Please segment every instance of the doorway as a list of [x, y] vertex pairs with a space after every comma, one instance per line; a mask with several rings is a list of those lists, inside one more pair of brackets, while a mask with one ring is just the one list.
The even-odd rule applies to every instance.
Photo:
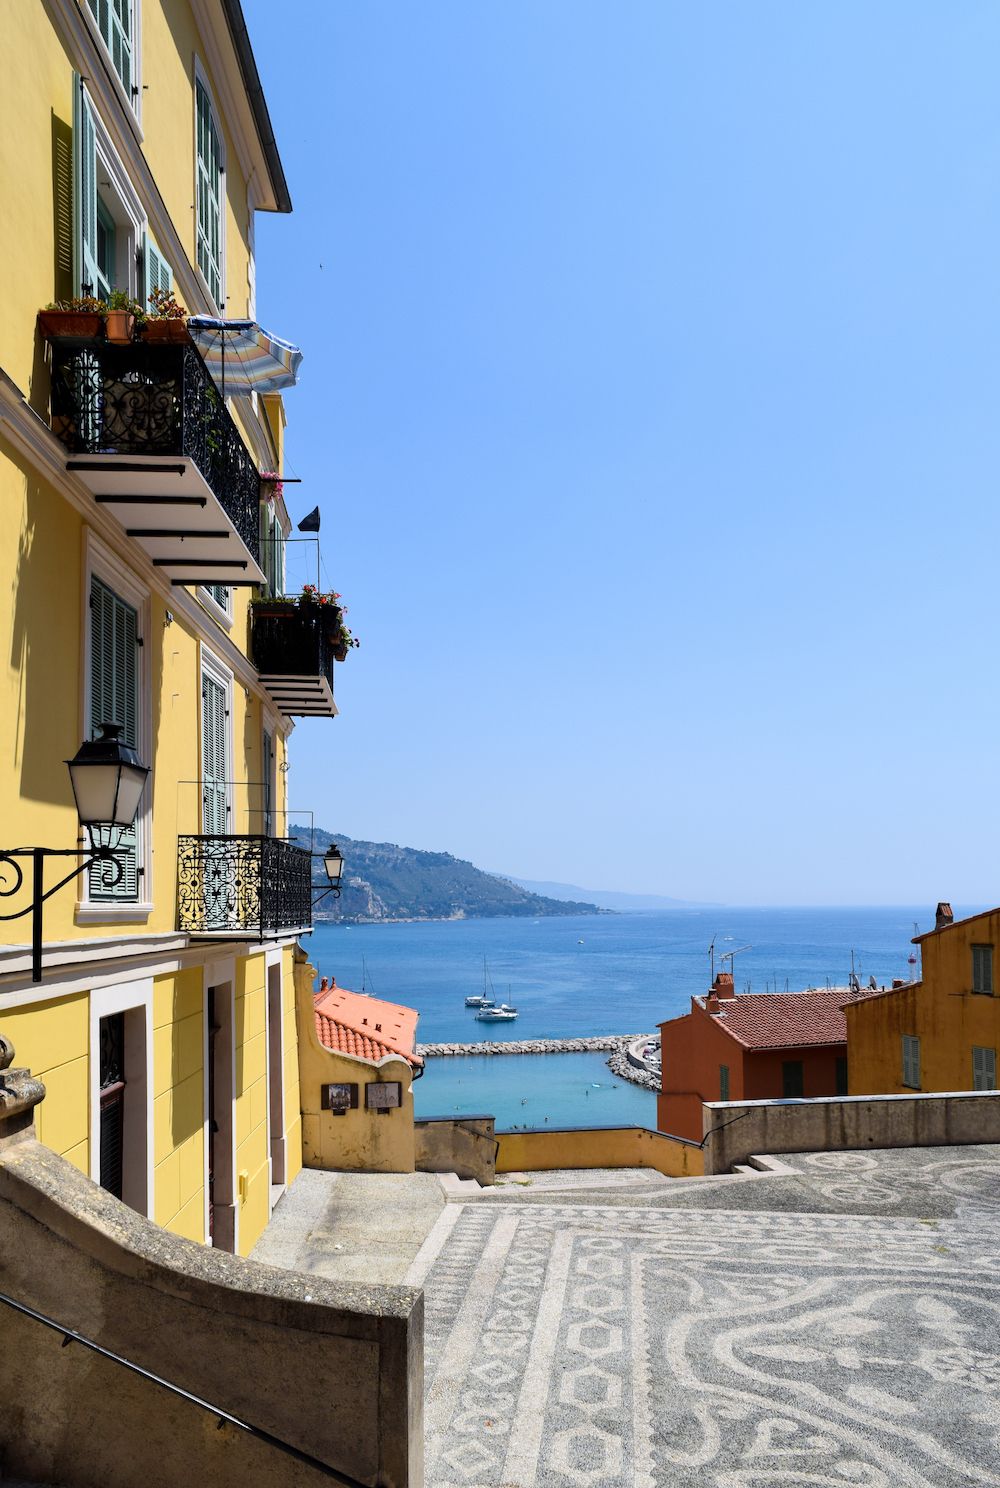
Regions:
[[267, 1063], [268, 1085], [268, 1127], [271, 1189], [270, 1200], [272, 1209], [286, 1183], [286, 1153], [284, 1099], [284, 1055], [282, 989], [282, 967], [279, 961], [267, 967]]
[[232, 982], [209, 986], [206, 997], [206, 1174], [207, 1178], [206, 1215], [207, 1240], [213, 1247], [234, 1253], [237, 1247], [237, 1220], [234, 1126], [234, 1021]]

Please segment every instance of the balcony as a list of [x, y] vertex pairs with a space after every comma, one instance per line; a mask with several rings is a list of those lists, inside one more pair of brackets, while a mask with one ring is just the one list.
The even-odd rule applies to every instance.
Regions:
[[178, 929], [191, 935], [263, 940], [312, 929], [311, 852], [282, 839], [265, 836], [203, 836], [185, 835], [178, 838]]
[[251, 657], [264, 686], [281, 712], [288, 716], [336, 717], [338, 711], [333, 696], [333, 676], [335, 645], [330, 625], [318, 606], [312, 612], [291, 602], [261, 601], [253, 606], [251, 624]]
[[264, 582], [259, 562], [259, 474], [217, 387], [193, 345], [54, 341], [52, 345], [51, 427], [70, 452], [66, 467], [77, 476], [175, 585], [213, 584], [248, 585]]

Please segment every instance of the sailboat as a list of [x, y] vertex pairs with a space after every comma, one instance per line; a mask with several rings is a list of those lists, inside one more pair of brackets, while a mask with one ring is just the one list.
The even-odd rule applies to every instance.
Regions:
[[482, 994], [473, 994], [465, 997], [465, 1006], [480, 1009], [491, 1008], [495, 1006], [495, 995], [488, 969], [487, 961], [484, 955], [483, 990]]

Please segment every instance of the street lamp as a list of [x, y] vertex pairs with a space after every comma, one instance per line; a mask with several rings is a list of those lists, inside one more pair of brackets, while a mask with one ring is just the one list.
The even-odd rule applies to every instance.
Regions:
[[338, 899], [341, 894], [340, 882], [344, 863], [343, 856], [335, 843], [331, 843], [326, 852], [322, 857], [328, 881], [328, 887], [322, 890], [314, 903], [314, 907], [331, 892]]
[[[149, 770], [140, 761], [133, 747], [121, 740], [122, 724], [101, 723], [101, 738], [83, 743], [72, 760], [67, 761], [80, 826], [86, 828], [90, 844], [90, 855], [54, 886], [44, 890], [44, 862], [47, 857], [79, 857], [79, 849], [54, 849], [38, 847], [0, 850], [0, 898], [16, 895], [24, 882], [24, 873], [17, 859], [28, 858], [32, 861], [32, 902], [24, 910], [0, 916], [3, 922], [32, 914], [32, 982], [40, 982], [43, 939], [42, 907], [47, 899], [98, 862], [111, 862], [116, 875], [108, 881], [110, 887], [121, 881], [124, 864], [114, 856], [124, 831], [133, 825]], [[117, 830], [115, 847], [95, 841], [95, 834], [105, 825]], [[8, 882], [3, 870], [10, 870]]]

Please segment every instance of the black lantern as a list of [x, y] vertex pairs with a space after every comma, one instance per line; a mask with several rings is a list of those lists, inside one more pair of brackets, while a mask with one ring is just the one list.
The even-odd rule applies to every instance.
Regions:
[[80, 823], [90, 831], [105, 824], [124, 829], [133, 825], [149, 769], [141, 763], [135, 749], [121, 739], [122, 724], [105, 722], [100, 725], [102, 737], [82, 744], [73, 759], [67, 762]]
[[343, 869], [344, 860], [336, 843], [331, 843], [324, 857], [324, 866], [331, 889], [338, 898], [340, 894], [340, 881]]

